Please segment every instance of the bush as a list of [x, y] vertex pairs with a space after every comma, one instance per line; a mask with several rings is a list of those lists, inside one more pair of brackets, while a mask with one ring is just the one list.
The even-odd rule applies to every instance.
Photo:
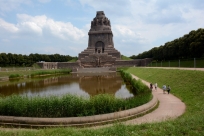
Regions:
[[9, 79], [17, 78], [21, 78], [22, 76], [18, 74], [11, 74], [9, 77]]
[[132, 78], [131, 74], [126, 72], [121, 69], [119, 70], [121, 74], [121, 76], [122, 76], [125, 83], [130, 86], [132, 93], [136, 95], [137, 94], [146, 93], [150, 93], [151, 91], [148, 86], [144, 85], [146, 84], [143, 84], [141, 80], [136, 80]]

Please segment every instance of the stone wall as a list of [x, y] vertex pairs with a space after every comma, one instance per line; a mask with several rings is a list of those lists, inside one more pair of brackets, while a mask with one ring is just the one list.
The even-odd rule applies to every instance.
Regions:
[[[104, 64], [101, 60], [101, 66], [99, 67], [129, 67], [136, 66], [134, 67], [147, 66], [150, 62], [151, 64], [152, 59], [151, 58], [148, 58], [144, 59], [128, 60], [109, 60], [105, 63]], [[83, 66], [83, 62], [77, 61], [79, 62], [39, 62], [37, 63], [41, 68], [46, 69], [58, 69], [69, 68], [73, 70], [74, 71], [76, 71], [77, 68], [86, 67], [85, 65]], [[93, 62], [92, 67], [96, 67], [98, 66], [95, 66], [95, 62]], [[110, 64], [108, 63], [109, 61], [110, 63]], [[107, 58], [109, 58], [108, 56]]]
[[46, 69], [57, 69], [58, 67], [58, 62], [39, 62], [37, 63], [41, 68]]
[[153, 60], [150, 58], [145, 58], [147, 59], [142, 59], [128, 60], [116, 60], [115, 63], [116, 68], [117, 67], [132, 66], [138, 67], [142, 66], [146, 66]]
[[141, 60], [118, 60], [115, 62], [115, 66], [118, 67], [131, 66], [140, 66], [141, 62]]
[[59, 62], [58, 64], [58, 68], [61, 69], [66, 68], [70, 68], [71, 69], [79, 67], [79, 63], [77, 62]]

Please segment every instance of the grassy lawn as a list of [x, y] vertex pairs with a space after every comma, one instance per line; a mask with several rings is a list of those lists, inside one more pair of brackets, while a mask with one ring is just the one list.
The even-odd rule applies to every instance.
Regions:
[[55, 69], [50, 69], [46, 70], [42, 69], [28, 70], [23, 69], [19, 69], [17, 70], [12, 70], [4, 71], [0, 71], [0, 78], [7, 77], [8, 77], [13, 74], [17, 74], [26, 76], [37, 73], [44, 72], [50, 72], [51, 73], [55, 71], [59, 71]]
[[122, 55], [121, 56], [121, 60], [132, 60], [132, 59], [126, 56]]
[[70, 62], [75, 62], [79, 59], [76, 58], [71, 59], [73, 60], [67, 61]]
[[121, 136], [130, 135], [134, 136], [138, 135], [138, 136], [167, 135], [171, 135], [180, 136], [185, 135], [194, 136], [198, 135], [203, 136], [204, 134], [204, 72], [202, 71], [177, 70], [162, 69], [140, 68], [127, 68], [126, 71], [132, 73], [141, 78], [145, 80], [153, 83], [157, 82], [159, 87], [161, 88], [163, 84], [169, 84], [171, 87], [171, 93], [180, 98], [187, 106], [186, 111], [182, 116], [174, 120], [171, 120], [159, 123], [153, 123], [138, 125], [123, 125], [119, 123], [111, 127], [96, 129], [80, 128], [82, 129], [72, 128], [54, 128], [40, 129], [34, 130], [36, 129], [29, 130], [21, 129], [19, 130], [17, 129], [10, 131], [7, 129], [0, 128], [0, 135], [20, 135], [38, 136], [50, 135], [48, 136], [57, 135], [63, 136], [72, 135], [81, 136], [88, 135], [86, 136], [103, 135], [108, 135]]

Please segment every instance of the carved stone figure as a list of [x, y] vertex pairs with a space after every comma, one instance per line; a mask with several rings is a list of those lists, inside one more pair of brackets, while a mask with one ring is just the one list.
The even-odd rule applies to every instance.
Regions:
[[96, 62], [96, 66], [99, 67], [100, 67], [100, 59], [101, 58], [97, 57]]
[[96, 21], [96, 26], [99, 25], [99, 22], [97, 18]]
[[105, 19], [101, 18], [101, 25], [104, 25], [104, 20]]
[[104, 25], [107, 25], [107, 18], [105, 16], [104, 21]]

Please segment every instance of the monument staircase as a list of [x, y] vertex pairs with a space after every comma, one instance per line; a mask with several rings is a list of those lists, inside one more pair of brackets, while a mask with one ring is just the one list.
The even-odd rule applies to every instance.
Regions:
[[80, 73], [102, 73], [114, 71], [114, 72], [116, 72], [108, 67], [96, 67], [94, 68], [77, 68], [79, 69], [75, 72]]
[[[117, 59], [117, 60], [120, 59], [120, 52], [114, 48], [112, 47], [107, 47], [104, 49], [104, 53], [100, 53], [101, 54], [108, 53], [106, 54], [111, 55]], [[80, 53], [79, 54], [79, 59], [82, 59], [86, 57], [87, 56], [89, 56], [89, 54], [99, 54], [99, 53], [95, 53], [95, 48], [88, 48], [86, 49]]]
[[93, 53], [91, 54], [89, 54], [83, 58], [80, 59], [81, 63], [81, 66], [85, 68], [92, 67], [112, 67], [114, 65], [116, 58], [116, 57], [111, 56], [113, 55], [109, 55], [106, 53], [101, 54]]

